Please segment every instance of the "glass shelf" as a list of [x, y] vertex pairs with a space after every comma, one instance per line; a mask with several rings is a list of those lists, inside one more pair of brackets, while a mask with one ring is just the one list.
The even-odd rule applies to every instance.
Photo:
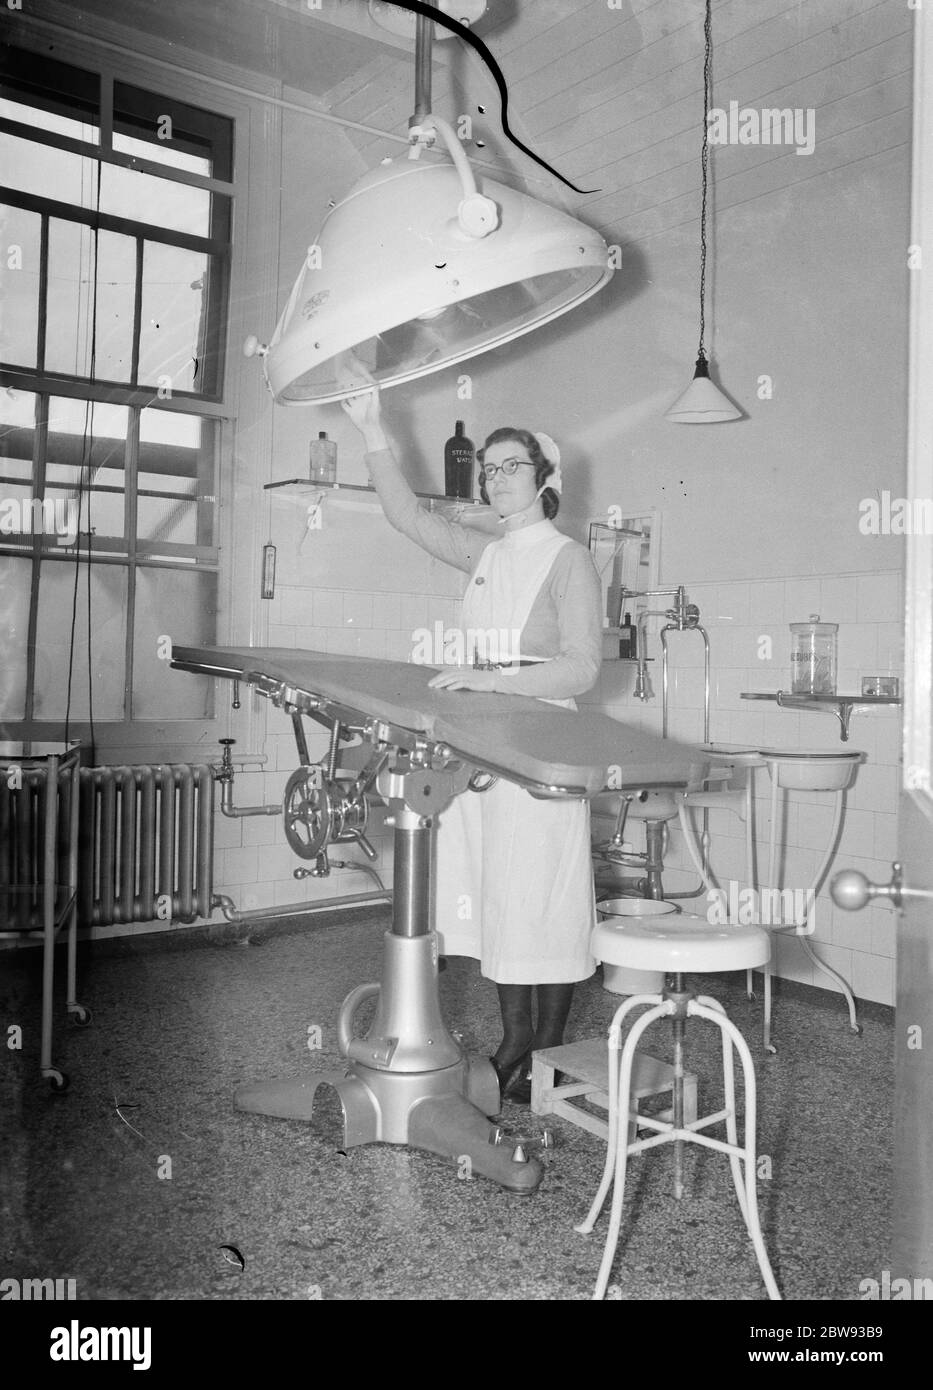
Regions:
[[750, 700], [767, 700], [774, 701], [783, 708], [834, 713], [839, 720], [841, 741], [849, 741], [849, 724], [853, 708], [860, 706], [898, 706], [903, 703], [900, 696], [819, 694], [794, 694], [790, 692], [778, 691], [774, 692], [743, 692], [740, 698]]
[[[320, 504], [326, 497], [341, 503], [382, 510], [373, 486], [320, 482], [297, 478], [263, 485], [265, 491], [284, 493], [303, 498], [315, 498]], [[415, 493], [419, 500], [429, 503], [429, 510], [458, 516], [464, 513], [485, 512], [489, 509], [480, 500], [450, 498], [435, 494]]]

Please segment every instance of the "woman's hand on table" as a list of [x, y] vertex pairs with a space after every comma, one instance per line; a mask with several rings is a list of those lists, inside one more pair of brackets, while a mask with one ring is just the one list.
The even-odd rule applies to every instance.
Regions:
[[443, 671], [429, 681], [429, 689], [464, 690], [491, 693], [499, 689], [497, 682], [498, 672], [490, 670], [477, 669], [469, 666], [459, 666]]

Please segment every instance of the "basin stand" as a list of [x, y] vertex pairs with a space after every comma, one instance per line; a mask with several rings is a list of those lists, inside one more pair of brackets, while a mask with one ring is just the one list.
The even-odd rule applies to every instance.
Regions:
[[[380, 1142], [409, 1145], [454, 1160], [460, 1178], [482, 1174], [512, 1192], [528, 1196], [537, 1189], [544, 1171], [536, 1159], [513, 1159], [510, 1148], [497, 1142], [498, 1132], [487, 1117], [500, 1109], [499, 1085], [489, 1059], [469, 1056], [441, 1019], [438, 993], [437, 938], [431, 927], [434, 817], [412, 809], [404, 799], [426, 795], [439, 800], [448, 772], [431, 773], [427, 783], [423, 770], [406, 779], [391, 773], [392, 789], [403, 794], [387, 795], [394, 820], [394, 887], [392, 928], [385, 936], [382, 982], [358, 986], [346, 997], [337, 1020], [338, 1046], [348, 1062], [344, 1070], [269, 1081], [241, 1088], [234, 1099], [239, 1110], [311, 1122], [316, 1089], [325, 1085], [335, 1089], [343, 1111], [344, 1147]], [[365, 1039], [353, 1036], [353, 1014], [369, 998], [377, 998], [376, 1014]]]
[[[679, 809], [681, 827], [687, 849], [709, 892], [721, 892], [708, 873], [701, 858], [689, 814], [689, 806], [721, 806], [734, 811], [745, 823], [746, 882], [754, 890], [756, 902], [762, 901], [755, 866], [753, 767], [749, 766], [746, 772], [746, 785], [743, 793], [690, 794]], [[855, 1033], [862, 1032], [856, 1016], [856, 1003], [850, 986], [840, 975], [819, 958], [808, 939], [809, 912], [805, 912], [803, 921], [794, 923], [793, 928], [806, 953], [815, 966], [835, 982], [846, 999], [851, 1027]], [[835, 855], [845, 804], [845, 789], [836, 792], [833, 823], [826, 852], [810, 887], [805, 894], [805, 901], [815, 897]], [[772, 776], [772, 786], [768, 884], [775, 885], [779, 789], [776, 771]], [[770, 1053], [777, 1052], [771, 1040], [772, 990], [772, 963], [770, 959], [763, 968], [764, 988], [764, 1046]], [[754, 998], [752, 987], [753, 971], [747, 970], [747, 997]], [[762, 926], [773, 934], [783, 928], [761, 922]]]
[[[803, 920], [794, 924], [793, 929], [805, 952], [816, 967], [836, 984], [846, 999], [851, 1030], [857, 1034], [862, 1033], [856, 1014], [856, 1002], [851, 988], [844, 978], [820, 959], [809, 941], [809, 901], [815, 898], [835, 855], [845, 806], [845, 788], [835, 792], [833, 822], [825, 855], [809, 888], [805, 893], [806, 906]], [[777, 827], [780, 785], [776, 769], [771, 769], [772, 792], [768, 883], [775, 886]], [[764, 968], [764, 1046], [771, 1053], [777, 1052], [771, 1041], [772, 992], [771, 988], [772, 962], [770, 958]], [[790, 930], [779, 926], [776, 930]], [[775, 928], [767, 927], [773, 932]]]

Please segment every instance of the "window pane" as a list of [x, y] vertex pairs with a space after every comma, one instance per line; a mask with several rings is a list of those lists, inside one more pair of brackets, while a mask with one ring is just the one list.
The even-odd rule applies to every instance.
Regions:
[[129, 149], [146, 157], [227, 181], [232, 178], [231, 160], [233, 123], [230, 119], [185, 104], [163, 94], [155, 94], [116, 81], [113, 93], [114, 149]]
[[210, 546], [213, 541], [215, 423], [196, 416], [146, 408], [141, 412], [138, 474], [137, 535], [141, 549], [143, 541]]
[[205, 388], [208, 323], [208, 280], [211, 258], [202, 254], [159, 243], [147, 242], [144, 249], [141, 324], [138, 379], [141, 384], [166, 385], [173, 390], [195, 392]]
[[[70, 650], [74, 652], [70, 712], [73, 719], [89, 718], [88, 669], [90, 665], [93, 694], [93, 715], [95, 720], [118, 720], [123, 718], [127, 589], [127, 572], [121, 565], [90, 565], [90, 608], [92, 640], [88, 646], [88, 567], [83, 559], [77, 571], [73, 561], [45, 561], [40, 569], [34, 711], [36, 719], [64, 719], [66, 715]], [[70, 636], [74, 611], [74, 643]]]
[[4, 184], [17, 190], [90, 209], [95, 206], [96, 194], [97, 160], [0, 131], [0, 168]]
[[25, 367], [35, 367], [37, 363], [38, 311], [41, 219], [38, 214], [0, 203], [0, 271], [2, 275], [3, 301], [0, 316], [0, 357], [5, 363]]
[[73, 119], [44, 110], [32, 104], [0, 98], [0, 117], [23, 123], [34, 129], [46, 130], [89, 143], [99, 144], [99, 131], [96, 125]]
[[4, 388], [0, 388], [0, 476], [17, 479], [31, 476], [33, 450], [36, 398], [33, 393]]
[[87, 121], [96, 130], [99, 117], [100, 78], [97, 74], [11, 46], [0, 47], [0, 94], [11, 102], [29, 107], [28, 123], [44, 126], [47, 113], [71, 119], [60, 127], [63, 133], [74, 134], [66, 125]]
[[[33, 451], [36, 398], [32, 393], [0, 389], [0, 545], [20, 548], [31, 545], [31, 508], [28, 521], [23, 519], [22, 502], [33, 497]], [[3, 658], [2, 622], [0, 622], [0, 665]]]
[[0, 663], [0, 738], [5, 736], [4, 723], [24, 717], [26, 682], [26, 649], [30, 590], [31, 560], [0, 554], [0, 649], [3, 653], [3, 659]]
[[112, 142], [114, 150], [152, 161], [161, 163], [207, 177], [211, 175], [211, 163], [210, 159], [186, 153], [158, 140], [152, 143], [124, 135], [114, 129]]
[[159, 655], [160, 638], [169, 636], [174, 646], [211, 644], [216, 641], [217, 576], [212, 573], [141, 567], [137, 570], [134, 651], [133, 717], [137, 719], [195, 719], [213, 717], [213, 683], [174, 670]]
[[96, 331], [94, 379], [129, 382], [131, 377], [136, 263], [136, 239], [108, 232], [98, 233], [95, 259], [95, 237], [92, 229], [79, 224], [52, 218], [49, 236], [49, 280], [46, 346], [46, 370], [91, 378], [92, 331], [95, 301], [94, 284], [96, 270]]
[[[54, 397], [49, 402], [46, 497], [60, 500], [67, 511], [78, 508], [80, 483], [84, 464], [84, 484], [80, 498], [80, 531], [85, 534], [89, 530], [101, 537], [122, 538], [124, 534], [125, 445], [129, 413], [126, 407]], [[43, 568], [42, 581], [44, 585], [47, 571]]]
[[101, 212], [198, 236], [209, 236], [211, 194], [205, 190], [105, 163], [102, 169]]

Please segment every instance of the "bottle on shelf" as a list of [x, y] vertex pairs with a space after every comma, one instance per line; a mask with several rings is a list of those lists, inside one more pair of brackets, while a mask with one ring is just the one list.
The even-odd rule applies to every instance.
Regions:
[[459, 420], [455, 424], [455, 433], [446, 442], [444, 448], [445, 480], [445, 495], [449, 498], [471, 500], [473, 493], [473, 474], [475, 454], [473, 442], [464, 433], [464, 422]]
[[632, 621], [631, 614], [626, 612], [620, 626], [619, 659], [637, 659], [637, 630]]
[[311, 482], [336, 484], [337, 448], [336, 442], [328, 439], [326, 432], [320, 431], [317, 440], [312, 440], [310, 447], [309, 478]]

